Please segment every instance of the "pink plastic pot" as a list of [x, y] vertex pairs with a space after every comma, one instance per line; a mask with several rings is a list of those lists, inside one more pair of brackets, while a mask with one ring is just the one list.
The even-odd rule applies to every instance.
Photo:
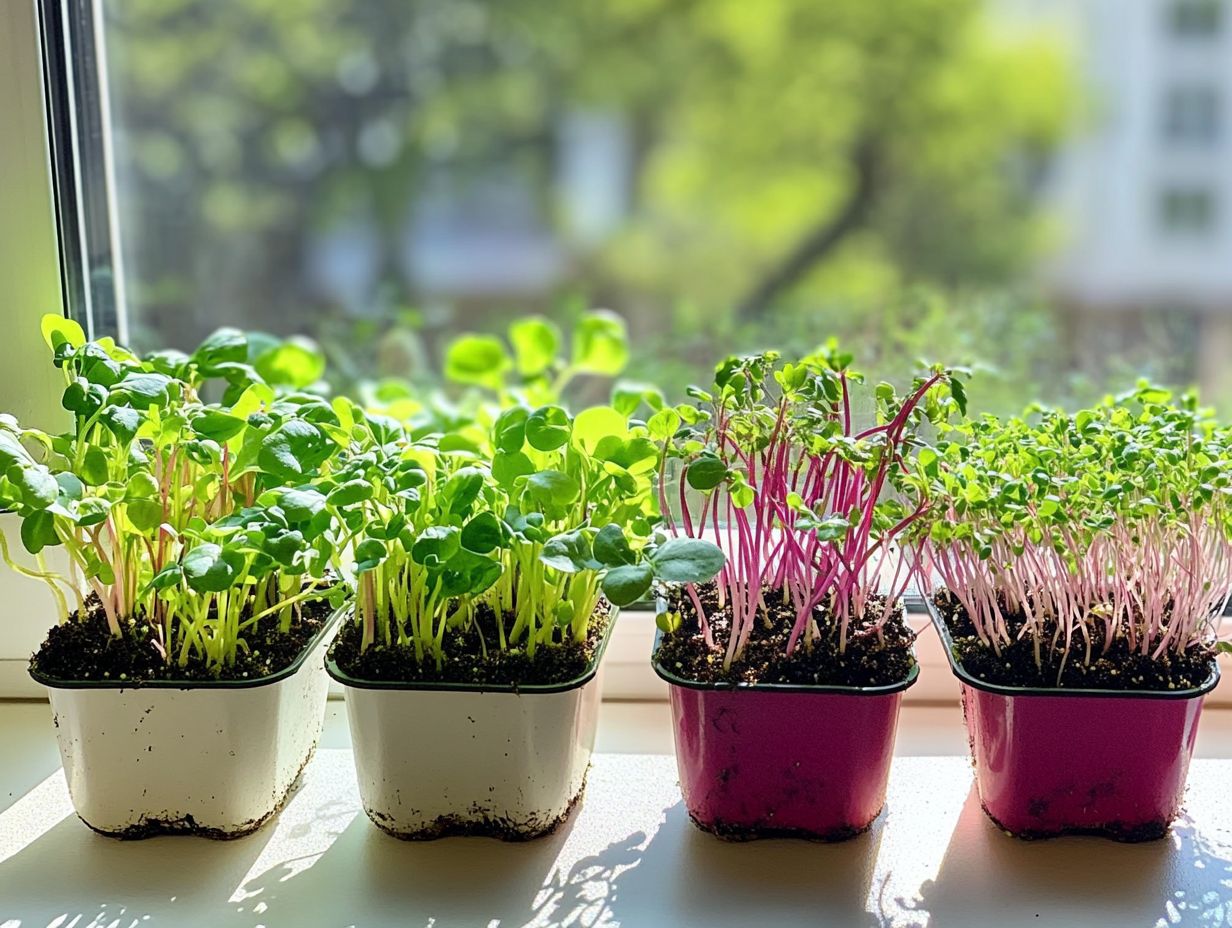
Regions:
[[963, 706], [980, 799], [986, 814], [1002, 829], [1021, 838], [1040, 838], [1071, 834], [1097, 834], [1126, 842], [1161, 838], [1180, 812], [1204, 696], [1218, 683], [1219, 671], [1213, 662], [1209, 678], [1199, 687], [1183, 691], [1149, 692], [1005, 687], [990, 684], [969, 675], [953, 657], [953, 643], [943, 621], [929, 602], [930, 611], [961, 685]]
[[654, 662], [655, 672], [668, 683], [679, 776], [685, 805], [696, 826], [721, 837], [740, 840], [762, 837], [797, 837], [833, 841], [853, 837], [869, 828], [884, 805], [902, 691], [916, 682], [918, 666], [899, 684], [879, 688], [801, 687], [774, 685], [746, 685], [718, 687], [685, 680]]

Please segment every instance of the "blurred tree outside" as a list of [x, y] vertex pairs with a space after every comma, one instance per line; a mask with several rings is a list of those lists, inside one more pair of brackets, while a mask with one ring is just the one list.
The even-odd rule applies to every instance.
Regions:
[[1054, 234], [1037, 198], [1053, 150], [1073, 123], [1078, 92], [1064, 48], [1052, 36], [999, 33], [978, 0], [587, 0], [566, 5], [538, 0], [107, 0], [106, 16], [130, 318], [139, 344], [188, 344], [223, 323], [317, 336], [344, 377], [433, 377], [444, 340], [462, 330], [499, 329], [518, 312], [541, 311], [562, 319], [586, 305], [605, 305], [627, 316], [635, 345], [633, 373], [677, 391], [730, 351], [777, 346], [806, 349], [836, 334], [880, 377], [919, 357], [988, 361], [1000, 369], [977, 407], [1016, 410], [1033, 398], [1064, 399], [1101, 388], [1077, 378], [1062, 319], [1034, 295], [1030, 275]]

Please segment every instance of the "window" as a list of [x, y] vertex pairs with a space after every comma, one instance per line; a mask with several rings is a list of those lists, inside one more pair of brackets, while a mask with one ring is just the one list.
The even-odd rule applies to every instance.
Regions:
[[1161, 193], [1159, 201], [1160, 225], [1166, 233], [1174, 235], [1197, 235], [1208, 233], [1213, 226], [1216, 218], [1216, 205], [1214, 194], [1209, 189], [1176, 187], [1166, 189]]
[[1170, 88], [1165, 97], [1163, 130], [1166, 139], [1173, 143], [1209, 146], [1217, 142], [1221, 133], [1222, 100], [1218, 88], [1211, 86], [1181, 86]]
[[1176, 0], [1169, 9], [1169, 18], [1171, 30], [1174, 35], [1181, 38], [1208, 38], [1218, 33], [1222, 25], [1223, 11], [1223, 0]]

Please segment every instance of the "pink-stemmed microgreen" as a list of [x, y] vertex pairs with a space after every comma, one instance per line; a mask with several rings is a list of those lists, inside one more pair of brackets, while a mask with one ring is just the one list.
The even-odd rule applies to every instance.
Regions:
[[[665, 444], [664, 463], [675, 457], [681, 474], [672, 500], [665, 468], [660, 481], [660, 507], [671, 516], [672, 530], [689, 537], [716, 538], [728, 558], [717, 578], [719, 608], [730, 612], [730, 626], [723, 656], [724, 671], [741, 658], [760, 616], [769, 621], [768, 596], [778, 596], [794, 614], [786, 651], [790, 656], [802, 641], [809, 648], [823, 633], [836, 635], [840, 653], [846, 650], [853, 625], [880, 638], [915, 570], [914, 557], [904, 556], [899, 541], [926, 509], [926, 499], [903, 479], [911, 473], [910, 456], [925, 423], [940, 423], [965, 408], [965, 394], [953, 371], [938, 366], [917, 377], [904, 395], [887, 382], [873, 388], [869, 411], [855, 394], [864, 378], [850, 367], [852, 358], [831, 344], [815, 355], [784, 364], [776, 353], [730, 358], [719, 365], [712, 389], [690, 391], [696, 402], [657, 413], [647, 425]], [[695, 586], [686, 592], [707, 646], [716, 647], [714, 630]], [[682, 617], [661, 604], [659, 623], [668, 632], [680, 627]]]
[[1073, 414], [1035, 406], [1026, 416], [1003, 421], [989, 416], [965, 425], [948, 441], [919, 455], [919, 478], [934, 502], [928, 517], [913, 528], [932, 575], [958, 603], [983, 643], [997, 653], [1016, 640], [1030, 640], [1036, 665], [1074, 660], [1089, 665], [1122, 639], [1131, 653], [1154, 660], [1213, 645], [1232, 584], [1231, 432], [1200, 407], [1192, 393], [1176, 398], [1168, 391], [1141, 381], [1135, 390]]

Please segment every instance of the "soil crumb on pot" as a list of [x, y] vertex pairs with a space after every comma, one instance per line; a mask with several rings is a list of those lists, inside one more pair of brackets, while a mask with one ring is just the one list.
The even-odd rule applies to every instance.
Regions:
[[385, 833], [404, 841], [427, 841], [450, 837], [489, 837], [512, 843], [529, 841], [555, 833], [567, 821], [585, 793], [585, 782], [562, 813], [554, 817], [532, 815], [523, 819], [492, 815], [477, 805], [466, 815], [457, 814], [440, 816], [423, 828], [411, 830], [399, 829], [382, 813], [366, 809], [369, 818]]
[[[586, 673], [595, 659], [610, 621], [607, 603], [602, 603], [588, 627], [588, 635], [584, 643], [571, 640], [547, 646], [537, 646], [533, 660], [522, 646], [501, 651], [495, 613], [486, 604], [476, 608], [474, 627], [446, 630], [443, 645], [445, 660], [439, 672], [431, 655], [425, 654], [422, 662], [417, 659], [413, 644], [389, 646], [374, 644], [361, 653], [361, 629], [358, 623], [347, 620], [331, 647], [330, 656], [345, 674], [365, 682], [426, 683], [505, 686], [558, 685], [574, 680]], [[506, 635], [514, 623], [508, 617], [504, 622]]]
[[1008, 616], [1012, 643], [1002, 647], [999, 654], [980, 640], [964, 608], [949, 591], [943, 590], [934, 595], [934, 603], [954, 642], [954, 657], [971, 676], [995, 685], [1028, 687], [1100, 689], [1124, 691], [1158, 691], [1183, 690], [1201, 686], [1209, 679], [1214, 652], [1209, 648], [1195, 647], [1180, 655], [1170, 649], [1153, 659], [1154, 642], [1145, 656], [1140, 649], [1132, 650], [1122, 629], [1113, 640], [1107, 642], [1103, 623], [1089, 623], [1090, 643], [1077, 629], [1067, 648], [1063, 631], [1053, 619], [1045, 627], [1045, 640], [1037, 666], [1034, 644], [1030, 636], [1019, 638], [1026, 619], [1022, 615]]
[[75, 616], [51, 629], [47, 638], [31, 659], [31, 670], [49, 678], [67, 681], [95, 681], [133, 685], [166, 680], [213, 681], [234, 681], [253, 680], [276, 673], [292, 665], [323, 627], [334, 610], [326, 599], [301, 603], [301, 612], [286, 634], [280, 632], [277, 620], [263, 620], [240, 635], [246, 645], [238, 650], [235, 664], [224, 668], [216, 675], [192, 659], [182, 668], [175, 659], [168, 665], [156, 646], [156, 630], [151, 624], [138, 620], [121, 625], [121, 637], [111, 636], [99, 599], [93, 595], [86, 601], [88, 616], [83, 622]]
[[764, 839], [798, 839], [821, 843], [835, 843], [849, 840], [869, 831], [876, 820], [876, 816], [864, 827], [845, 826], [821, 833], [801, 828], [777, 827], [768, 823], [760, 823], [752, 825], [735, 824], [719, 821], [708, 823], [700, 820], [690, 813], [690, 819], [696, 827], [724, 841], [737, 842], [745, 842]]
[[724, 650], [728, 642], [731, 622], [731, 606], [719, 607], [717, 588], [713, 582], [697, 587], [717, 647], [708, 649], [701, 633], [692, 601], [686, 596], [671, 605], [680, 611], [685, 625], [678, 631], [664, 637], [653, 658], [664, 670], [683, 678], [709, 684], [742, 683], [870, 687], [901, 684], [916, 663], [910, 649], [915, 636], [905, 623], [901, 604], [895, 605], [879, 636], [874, 627], [884, 612], [884, 598], [871, 596], [864, 615], [850, 623], [846, 648], [840, 653], [837, 629], [831, 630], [824, 615], [817, 618], [823, 634], [808, 647], [802, 637], [790, 657], [786, 653], [796, 611], [792, 605], [783, 601], [782, 590], [767, 589], [763, 595], [770, 614], [770, 628], [759, 616], [743, 654], [726, 672], [723, 667]]
[[1008, 828], [989, 811], [987, 805], [981, 802], [984, 813], [998, 828], [1006, 834], [1023, 840], [1034, 841], [1070, 836], [1087, 836], [1107, 838], [1124, 843], [1138, 843], [1157, 840], [1166, 836], [1170, 828], [1171, 821], [1152, 821], [1133, 824], [1112, 821], [1100, 826], [1069, 827], [1046, 829], [1028, 829], [1015, 831]]
[[315, 745], [305, 758], [291, 784], [272, 809], [258, 818], [232, 824], [225, 828], [206, 826], [197, 822], [192, 814], [176, 818], [148, 817], [123, 829], [109, 830], [97, 828], [82, 817], [81, 821], [93, 831], [101, 835], [121, 840], [142, 840], [153, 837], [168, 836], [191, 836], [223, 841], [230, 841], [253, 834], [280, 812], [299, 787], [305, 770], [315, 754]]

